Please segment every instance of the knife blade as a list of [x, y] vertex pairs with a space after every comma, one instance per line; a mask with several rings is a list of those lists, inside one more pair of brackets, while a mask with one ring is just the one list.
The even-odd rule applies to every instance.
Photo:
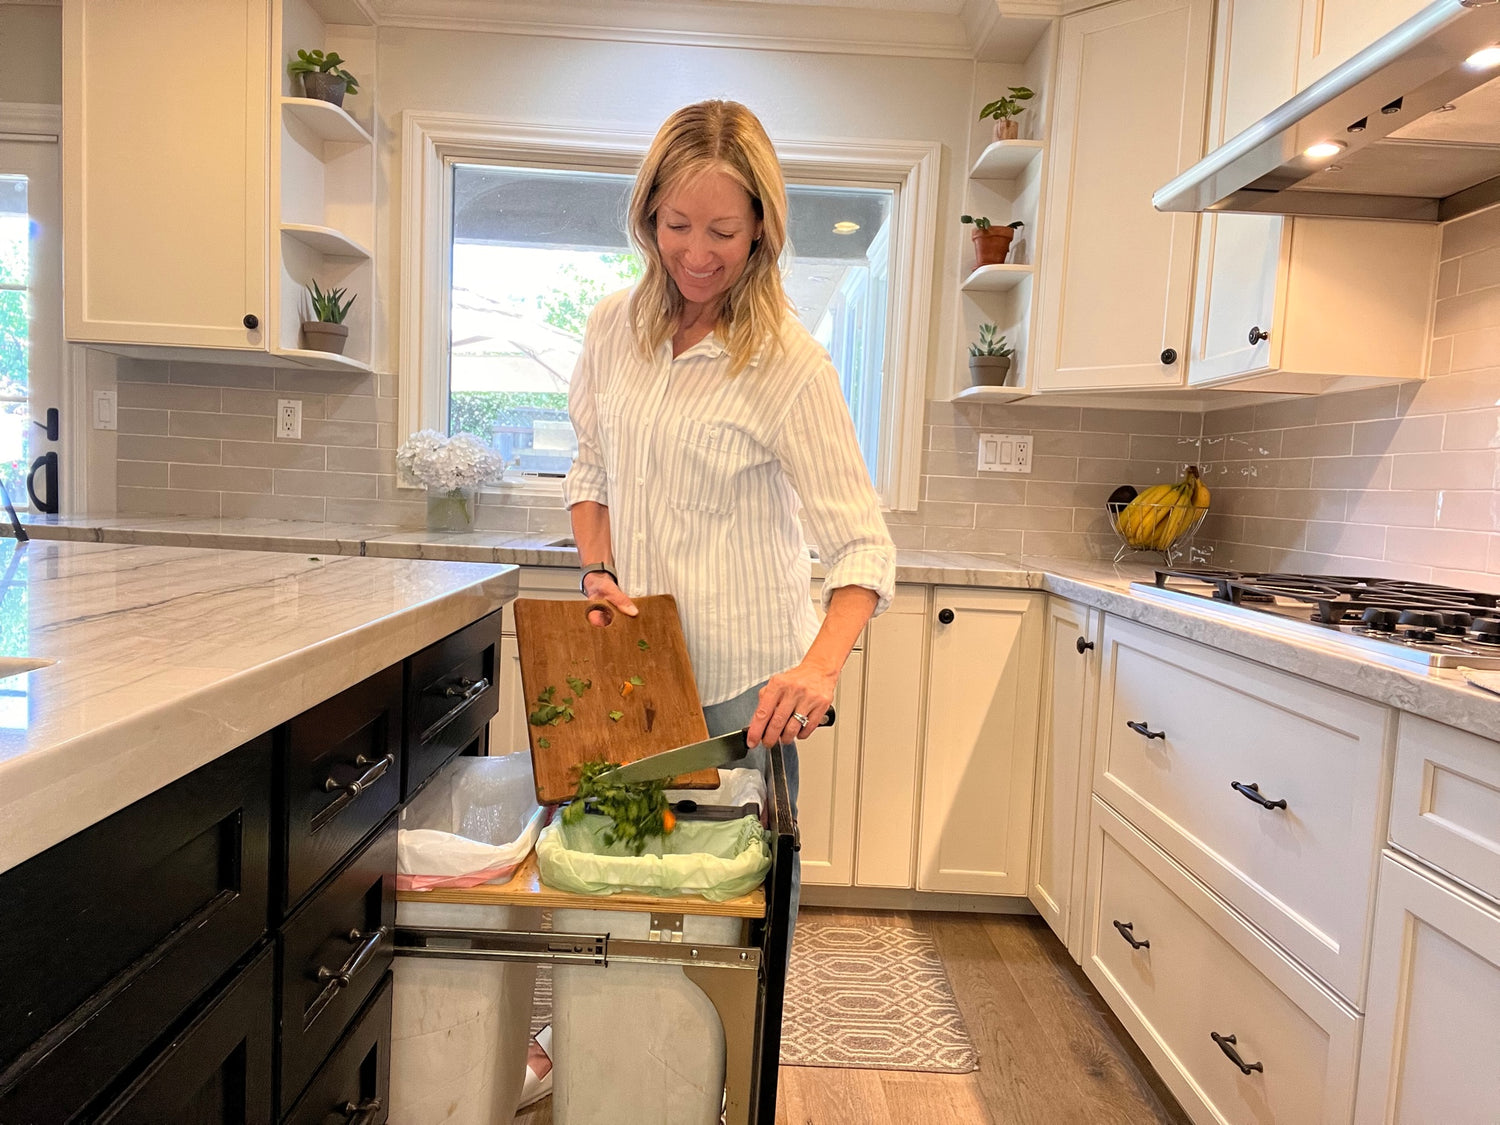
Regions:
[[[596, 780], [617, 784], [637, 783], [681, 776], [700, 770], [725, 766], [744, 759], [748, 752], [745, 728], [649, 756], [600, 774]], [[829, 706], [820, 726], [832, 726], [835, 719], [835, 709]]]

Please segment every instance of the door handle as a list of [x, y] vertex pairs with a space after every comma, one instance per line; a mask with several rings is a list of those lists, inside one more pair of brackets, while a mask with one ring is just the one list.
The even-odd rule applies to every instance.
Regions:
[[[32, 464], [26, 479], [27, 490], [34, 510], [41, 514], [56, 514], [58, 510], [58, 454], [54, 451], [49, 451], [37, 457]], [[43, 473], [44, 487], [46, 494], [45, 500], [38, 492], [36, 486], [36, 476], [39, 471]]]
[[1165, 735], [1164, 731], [1154, 731], [1150, 730], [1145, 722], [1131, 721], [1127, 721], [1125, 725], [1132, 730], [1148, 739], [1164, 739]]
[[1268, 810], [1281, 809], [1288, 809], [1288, 803], [1285, 799], [1271, 800], [1262, 795], [1259, 789], [1258, 783], [1252, 782], [1247, 784], [1235, 781], [1231, 783], [1231, 788]]
[[1236, 1049], [1237, 1038], [1234, 1034], [1222, 1036], [1216, 1032], [1211, 1032], [1211, 1038], [1231, 1062], [1238, 1066], [1243, 1074], [1248, 1075], [1254, 1072], [1265, 1072], [1262, 1062], [1246, 1063]]

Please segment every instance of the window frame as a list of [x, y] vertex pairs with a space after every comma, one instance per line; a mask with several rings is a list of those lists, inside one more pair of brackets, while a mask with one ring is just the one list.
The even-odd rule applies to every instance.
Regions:
[[[402, 112], [402, 182], [399, 417], [402, 436], [424, 428], [446, 428], [446, 387], [439, 376], [448, 364], [448, 293], [451, 281], [451, 168], [456, 162], [632, 174], [653, 139], [650, 134], [628, 131], [566, 129], [509, 122], [482, 116], [407, 110]], [[777, 152], [788, 181], [828, 186], [892, 188], [896, 194], [892, 218], [904, 235], [892, 243], [888, 277], [886, 350], [891, 376], [884, 381], [882, 414], [893, 419], [877, 465], [877, 490], [886, 509], [913, 512], [918, 506], [936, 240], [941, 146], [930, 142], [803, 139], [777, 142]], [[519, 497], [557, 496], [558, 484], [504, 484], [495, 491]]]

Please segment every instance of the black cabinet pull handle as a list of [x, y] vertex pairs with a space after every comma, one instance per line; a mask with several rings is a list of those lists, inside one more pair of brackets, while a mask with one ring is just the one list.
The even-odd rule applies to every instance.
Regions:
[[949, 608], [943, 608], [938, 613], [938, 619], [940, 623], [946, 625], [952, 623], [955, 617], [954, 611]]
[[346, 1102], [342, 1109], [346, 1119], [346, 1125], [370, 1125], [377, 1120], [379, 1114], [383, 1107], [382, 1102], [376, 1098], [371, 1098], [358, 1103]]
[[[323, 787], [326, 792], [339, 791], [339, 795], [312, 818], [310, 826], [313, 833], [318, 832], [356, 798], [386, 774], [396, 761], [395, 753], [388, 753], [376, 761], [357, 779], [342, 786], [332, 775], [325, 780]], [[370, 761], [362, 755], [356, 758], [356, 765], [365, 765]]]
[[1235, 1048], [1237, 1040], [1235, 1035], [1222, 1036], [1215, 1032], [1211, 1032], [1211, 1038], [1234, 1064], [1238, 1066], [1243, 1074], [1248, 1075], [1253, 1072], [1265, 1072], [1262, 1062], [1246, 1063]]
[[1153, 731], [1148, 728], [1145, 722], [1127, 721], [1126, 723], [1127, 727], [1149, 739], [1164, 739], [1165, 735], [1164, 731]]
[[1160, 356], [1160, 360], [1163, 365], [1174, 365], [1178, 358], [1178, 353], [1176, 349], [1168, 347], [1162, 350]]
[[482, 677], [477, 680], [462, 680], [458, 685], [451, 684], [439, 689], [432, 689], [432, 693], [447, 698], [458, 698], [459, 702], [419, 735], [419, 742], [428, 742], [454, 721], [490, 688], [491, 682], [488, 677]]
[[1083, 636], [1079, 636], [1076, 641], [1076, 648], [1078, 653], [1082, 655], [1096, 647], [1094, 642], [1086, 640]]
[[1150, 939], [1137, 939], [1133, 933], [1133, 922], [1123, 922], [1113, 919], [1112, 924], [1133, 949], [1150, 948]]
[[259, 318], [254, 314], [247, 313], [243, 318], [242, 322], [245, 328], [251, 330], [256, 330], [259, 326]]
[[350, 985], [355, 977], [373, 958], [378, 948], [390, 935], [389, 927], [383, 926], [367, 934], [355, 930], [348, 933], [349, 941], [359, 943], [338, 971], [322, 966], [317, 970], [316, 979], [324, 983], [324, 987], [304, 1014], [304, 1031], [308, 1029], [342, 990]]
[[1260, 805], [1266, 809], [1288, 809], [1288, 802], [1284, 799], [1273, 801], [1268, 799], [1260, 793], [1257, 783], [1250, 783], [1246, 784], [1236, 781], [1231, 783], [1231, 788]]
[[1259, 343], [1270, 339], [1270, 333], [1262, 331], [1258, 326], [1254, 326], [1250, 330], [1248, 334], [1249, 343], [1253, 346]]

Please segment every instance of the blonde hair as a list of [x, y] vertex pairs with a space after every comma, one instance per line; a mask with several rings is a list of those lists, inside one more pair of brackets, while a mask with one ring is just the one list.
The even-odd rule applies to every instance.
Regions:
[[786, 245], [786, 188], [775, 151], [761, 123], [743, 104], [725, 100], [706, 100], [677, 110], [662, 125], [643, 160], [630, 200], [628, 222], [630, 236], [646, 266], [630, 298], [630, 320], [642, 357], [649, 358], [675, 331], [684, 306], [683, 297], [664, 266], [656, 239], [656, 213], [664, 196], [708, 171], [724, 171], [748, 193], [761, 228], [759, 239], [753, 243], [744, 271], [725, 295], [716, 326], [731, 359], [731, 374], [741, 373], [759, 349], [779, 345], [781, 323], [789, 304], [782, 285], [780, 258]]

